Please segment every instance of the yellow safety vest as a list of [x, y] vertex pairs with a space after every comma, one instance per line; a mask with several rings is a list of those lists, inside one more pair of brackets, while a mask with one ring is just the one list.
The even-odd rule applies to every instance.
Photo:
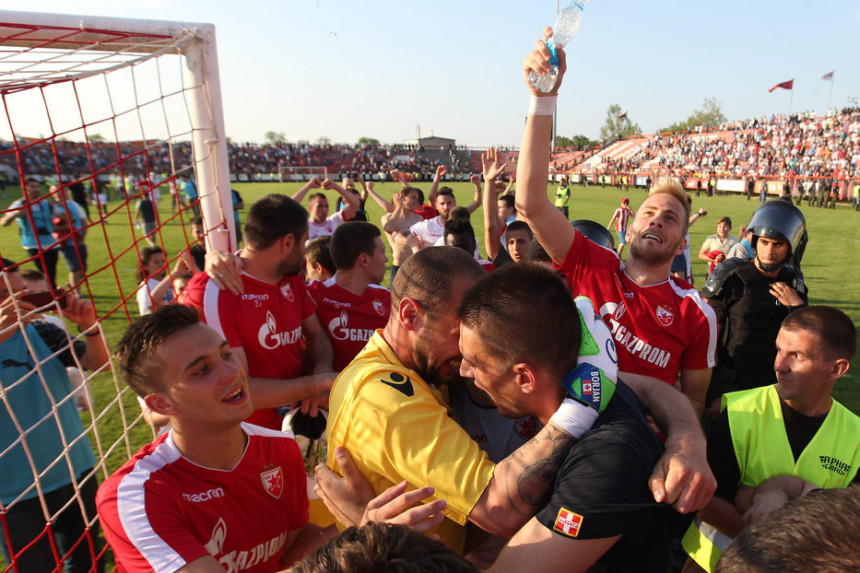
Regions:
[[[835, 400], [822, 425], [795, 463], [786, 433], [779, 397], [774, 385], [766, 387], [730, 393], [723, 396], [722, 409], [727, 408], [731, 437], [741, 476], [740, 485], [754, 487], [771, 477], [782, 475], [794, 475], [824, 488], [844, 488], [851, 483], [860, 467], [860, 419]], [[720, 557], [733, 539], [697, 518], [687, 531], [682, 542], [687, 553], [706, 571], [714, 571]]]

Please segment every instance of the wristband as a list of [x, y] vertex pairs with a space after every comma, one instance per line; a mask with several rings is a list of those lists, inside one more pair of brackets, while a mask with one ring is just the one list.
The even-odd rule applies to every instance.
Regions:
[[92, 332], [85, 332], [84, 335], [86, 337], [94, 337], [99, 335], [101, 333], [97, 330], [96, 330]]
[[599, 416], [599, 412], [595, 409], [580, 402], [571, 397], [566, 397], [557, 410], [551, 417], [549, 421], [563, 431], [578, 439], [580, 439], [585, 433], [589, 431]]
[[539, 97], [533, 94], [530, 97], [530, 101], [528, 114], [532, 115], [553, 116], [555, 109], [557, 100], [557, 96], [549, 96]]

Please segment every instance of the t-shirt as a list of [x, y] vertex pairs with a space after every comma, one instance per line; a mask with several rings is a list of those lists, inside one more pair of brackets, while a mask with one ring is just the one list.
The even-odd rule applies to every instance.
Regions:
[[674, 385], [680, 369], [704, 369], [714, 367], [717, 338], [715, 314], [696, 290], [680, 279], [668, 276], [665, 282], [641, 287], [627, 275], [616, 253], [585, 239], [579, 231], [575, 231], [576, 237], [560, 269], [571, 285], [573, 294], [588, 297], [612, 331], [618, 353], [619, 370], [655, 377]]
[[726, 255], [733, 246], [738, 242], [737, 238], [731, 235], [727, 235], [725, 239], [721, 239], [716, 233], [707, 237], [703, 243], [703, 249], [706, 249], [707, 253], [717, 250]]
[[391, 294], [387, 289], [378, 285], [369, 285], [361, 295], [357, 295], [337, 284], [334, 276], [323, 282], [311, 281], [308, 285], [308, 291], [317, 306], [317, 315], [332, 344], [334, 352], [333, 370], [340, 371], [356, 356], [377, 329], [383, 328], [387, 322], [391, 309]]
[[308, 223], [308, 242], [318, 237], [331, 235], [338, 226], [345, 222], [343, 211], [338, 211], [327, 218], [323, 223], [319, 224], [309, 220]]
[[308, 504], [304, 466], [296, 441], [282, 433], [247, 424], [241, 424], [248, 441], [242, 457], [232, 470], [208, 469], [184, 458], [174, 442], [171, 431], [140, 450], [99, 488], [97, 499], [98, 512], [106, 539], [113, 549], [119, 571], [174, 571], [210, 553], [229, 571], [274, 572], [282, 569], [280, 562], [290, 531], [301, 529], [308, 522]]
[[[369, 480], [376, 494], [403, 480], [408, 480], [408, 490], [431, 485], [436, 488], [435, 498], [447, 500], [446, 519], [436, 530], [444, 543], [456, 549], [462, 549], [467, 517], [492, 477], [494, 465], [467, 433], [449, 416], [449, 409], [439, 391], [427, 383], [414, 371], [405, 367], [378, 330], [364, 348], [337, 378], [331, 391], [327, 432], [330, 452], [341, 445], [350, 452], [362, 474]], [[334, 459], [329, 459], [328, 463], [337, 471], [341, 470]]]
[[141, 220], [145, 223], [154, 223], [156, 220], [155, 211], [152, 200], [144, 198], [139, 200], [137, 206], [140, 212]]
[[[249, 377], [284, 379], [294, 378], [303, 375], [302, 348], [302, 321], [314, 313], [316, 305], [308, 295], [300, 274], [285, 276], [278, 284], [272, 284], [259, 280], [246, 273], [241, 274], [245, 292], [237, 295], [217, 287], [205, 273], [198, 273], [189, 281], [181, 302], [197, 309], [203, 321], [218, 332], [233, 347], [242, 347], [247, 358]], [[276, 408], [258, 410], [249, 418], [250, 422], [278, 430], [281, 424]]]
[[494, 463], [498, 463], [534, 437], [543, 426], [535, 417], [530, 415], [514, 419], [503, 417], [496, 407], [478, 402], [474, 399], [463, 385], [449, 387], [450, 397], [449, 401], [455, 420], [470, 436]]
[[439, 216], [413, 224], [409, 230], [417, 239], [423, 242], [423, 246], [434, 246], [440, 238], [443, 237], [445, 225]]
[[649, 475], [663, 451], [661, 443], [648, 424], [638, 399], [623, 382], [619, 382], [614, 395], [606, 409], [597, 419], [593, 427], [569, 451], [559, 470], [550, 502], [535, 516], [538, 522], [558, 535], [574, 539], [597, 539], [621, 535], [621, 539], [599, 560], [613, 571], [664, 571], [669, 539], [673, 532], [667, 525], [675, 515], [670, 506], [656, 503], [648, 486]]
[[[73, 482], [71, 478], [79, 476], [97, 463], [87, 438], [79, 439], [84, 429], [74, 401], [66, 398], [74, 392], [65, 367], [75, 365], [68, 343], [67, 335], [55, 325], [41, 322], [27, 324], [23, 330], [18, 330], [0, 344], [0, 379], [4, 397], [0, 403], [0, 501], [7, 506], [22, 493], [32, 487], [21, 499], [37, 498], [39, 492], [34, 486], [34, 474], [40, 474], [40, 487], [45, 494]], [[33, 469], [23, 443], [12, 444], [22, 436], [12, 416], [26, 433], [26, 444], [34, 465]], [[85, 353], [85, 344], [76, 345], [74, 350], [80, 357]], [[64, 450], [63, 442], [75, 444]], [[40, 362], [41, 373], [36, 370], [36, 362]], [[53, 416], [54, 404], [59, 404]], [[59, 352], [56, 357], [50, 358], [55, 352]]]
[[[52, 220], [53, 212], [47, 199], [31, 203], [29, 212], [24, 206], [26, 202], [23, 198], [15, 201], [7, 207], [10, 212], [20, 208], [20, 214], [16, 220], [19, 226], [22, 248], [27, 249], [37, 249], [40, 245], [43, 250], [51, 247], [55, 242], [52, 236], [53, 228]], [[36, 240], [38, 234], [38, 245]], [[30, 219], [32, 215], [32, 225]]]
[[620, 207], [616, 209], [613, 217], [616, 221], [615, 228], [616, 233], [625, 233], [629, 223], [629, 218], [633, 213], [629, 208], [625, 207]]

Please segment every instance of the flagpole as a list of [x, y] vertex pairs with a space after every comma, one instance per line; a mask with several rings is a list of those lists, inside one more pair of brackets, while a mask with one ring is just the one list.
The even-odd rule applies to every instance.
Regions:
[[834, 80], [832, 76], [830, 80], [831, 82], [831, 86], [828, 99], [827, 111], [829, 112], [831, 104], [833, 89]]
[[790, 100], [789, 108], [788, 113], [789, 117], [791, 114], [791, 112], [793, 100], [793, 87], [792, 85]]

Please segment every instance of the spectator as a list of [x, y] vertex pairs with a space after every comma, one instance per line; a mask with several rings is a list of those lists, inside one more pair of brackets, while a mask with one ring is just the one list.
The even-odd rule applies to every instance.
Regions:
[[58, 255], [58, 246], [52, 236], [53, 230], [53, 213], [49, 200], [39, 200], [41, 193], [41, 185], [37, 179], [30, 177], [26, 179], [22, 198], [12, 202], [9, 206], [7, 213], [0, 219], [0, 226], [9, 226], [14, 220], [18, 223], [22, 247], [26, 250], [29, 257], [34, 259], [34, 264], [45, 273], [51, 286], [56, 287], [56, 271]]
[[172, 287], [173, 282], [177, 277], [189, 274], [190, 268], [185, 258], [180, 256], [177, 260], [172, 271], [168, 274], [164, 251], [159, 247], [145, 247], [140, 252], [140, 265], [136, 272], [136, 278], [139, 284], [136, 296], [140, 316], [144, 316], [165, 305], [172, 303], [175, 297]]
[[717, 223], [717, 233], [708, 236], [703, 243], [698, 255], [698, 259], [709, 263], [708, 273], [711, 273], [716, 265], [724, 261], [729, 251], [739, 240], [730, 234], [732, 226], [732, 222], [730, 217], [721, 217]]
[[[94, 564], [100, 547], [98, 522], [90, 524], [95, 515], [96, 476], [93, 469], [97, 461], [86, 437], [74, 400], [64, 400], [74, 391], [65, 367], [78, 364], [90, 370], [98, 370], [109, 362], [109, 352], [98, 329], [95, 312], [90, 302], [71, 293], [63, 295], [63, 316], [79, 326], [85, 341], [75, 341], [70, 348], [68, 335], [49, 321], [29, 321], [25, 317], [35, 306], [20, 299], [25, 285], [12, 261], [3, 258], [3, 270], [0, 274], [0, 322], [4, 328], [0, 340], [0, 375], [4, 392], [4, 408], [0, 408], [0, 496], [4, 509], [1, 547], [6, 564], [14, 563], [20, 571], [52, 571], [58, 566], [52, 548], [54, 543], [67, 572], [103, 571], [104, 563]], [[27, 438], [21, 443], [18, 425]], [[46, 534], [46, 511], [50, 528]]]

